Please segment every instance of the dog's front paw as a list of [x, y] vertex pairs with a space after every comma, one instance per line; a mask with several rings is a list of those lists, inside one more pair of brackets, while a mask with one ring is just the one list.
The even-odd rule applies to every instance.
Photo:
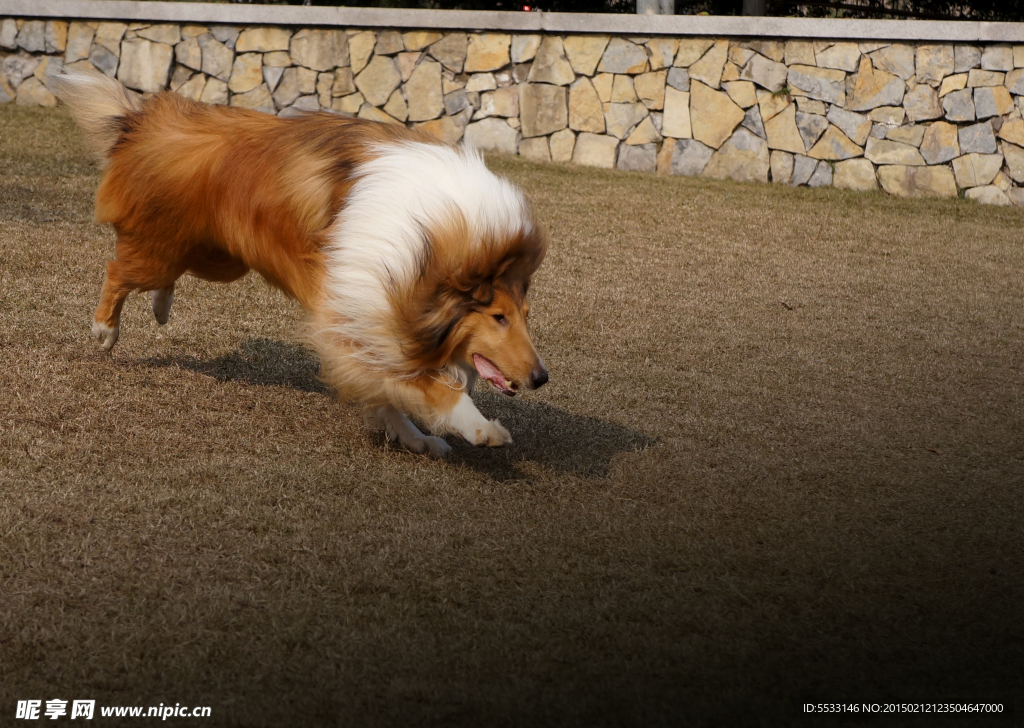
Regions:
[[471, 440], [472, 444], [479, 446], [500, 447], [512, 443], [512, 439], [510, 434], [507, 429], [503, 427], [499, 421], [496, 419], [485, 423], [482, 427], [478, 428], [475, 433], [475, 438]]
[[110, 327], [103, 323], [95, 320], [92, 325], [92, 333], [99, 343], [103, 351], [110, 351], [117, 341], [119, 336], [119, 327]]

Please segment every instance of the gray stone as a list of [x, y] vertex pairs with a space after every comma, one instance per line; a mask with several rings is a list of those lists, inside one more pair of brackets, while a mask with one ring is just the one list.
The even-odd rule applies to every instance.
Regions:
[[170, 45], [152, 42], [141, 38], [134, 38], [123, 42], [121, 48], [121, 61], [117, 77], [125, 86], [143, 92], [156, 93], [166, 88], [174, 55], [173, 49]]
[[1011, 93], [1019, 96], [1024, 95], [1024, 68], [1018, 68], [1006, 74], [1005, 81], [1005, 86]]
[[833, 179], [833, 171], [832, 166], [826, 161], [820, 161], [808, 181], [808, 186], [813, 187], [818, 187], [831, 186]]
[[511, 40], [511, 61], [518, 64], [528, 62], [533, 60], [543, 37], [539, 35], [530, 35], [514, 34]]
[[951, 92], [942, 98], [942, 106], [944, 110], [946, 119], [956, 122], [975, 121], [975, 110], [973, 98], [973, 94], [971, 89], [963, 89], [963, 90]]
[[810, 66], [796, 65], [789, 67], [787, 77], [789, 86], [799, 90], [812, 98], [841, 106], [845, 106], [846, 94], [846, 75], [843, 71], [828, 69], [820, 69]]
[[906, 80], [915, 75], [915, 51], [913, 46], [907, 44], [897, 43], [871, 53], [870, 57], [874, 67], [882, 70]]
[[1009, 176], [1018, 183], [1024, 183], [1024, 149], [1018, 146], [1007, 143], [1002, 143], [1001, 149], [1005, 159]]
[[960, 155], [960, 149], [958, 139], [957, 126], [946, 122], [937, 122], [927, 127], [920, 148], [921, 155], [929, 165], [941, 164], [952, 160]]
[[702, 177], [714, 179], [730, 179], [742, 182], [767, 182], [770, 163], [770, 156], [767, 142], [744, 128], [739, 128], [712, 156], [701, 174]]
[[667, 85], [679, 91], [689, 91], [690, 81], [688, 73], [685, 69], [674, 67], [668, 70], [667, 81]]
[[464, 33], [451, 33], [429, 46], [428, 52], [446, 68], [455, 73], [461, 73], [464, 65], [468, 50], [468, 36]]
[[567, 90], [564, 86], [554, 86], [546, 84], [525, 84], [520, 87], [520, 119], [522, 126], [523, 137], [543, 136], [568, 127]]
[[873, 68], [870, 58], [866, 56], [862, 58], [858, 72], [852, 78], [852, 87], [849, 108], [854, 111], [863, 111], [882, 106], [898, 106], [902, 104], [905, 90], [905, 83], [898, 76]]
[[519, 132], [511, 127], [505, 120], [496, 118], [490, 118], [470, 124], [465, 129], [464, 140], [467, 145], [486, 151], [496, 151], [508, 154], [516, 154], [518, 148]]
[[202, 70], [206, 75], [215, 77], [226, 82], [230, 78], [234, 55], [232, 50], [209, 34], [203, 34], [196, 38], [202, 50]]
[[1011, 200], [999, 187], [992, 185], [982, 187], [978, 187], [967, 190], [965, 194], [965, 198], [981, 204], [1004, 206], [1011, 205]]
[[239, 27], [218, 25], [210, 27], [210, 32], [217, 41], [223, 43], [230, 49], [234, 50], [236, 43], [241, 31]]
[[1024, 188], [1012, 188], [1006, 191], [1007, 196], [1008, 196], [1013, 204], [1019, 206], [1024, 206]]
[[[442, 96], [442, 86], [441, 82], [442, 68], [440, 63], [423, 60], [414, 70], [405, 85], [405, 94], [408, 101], [408, 120], [413, 122], [430, 120], [439, 117], [444, 109], [444, 100]], [[458, 109], [451, 114], [457, 113], [463, 109]]]
[[548, 83], [561, 86], [565, 86], [571, 84], [575, 78], [574, 70], [566, 57], [561, 39], [556, 36], [548, 36], [541, 42], [533, 62], [529, 76], [529, 81], [533, 83]]
[[961, 153], [966, 154], [972, 153], [989, 154], [995, 153], [997, 149], [995, 137], [991, 123], [986, 122], [958, 129], [958, 137]]
[[18, 32], [16, 21], [12, 18], [0, 20], [0, 48], [4, 48], [9, 50], [13, 50], [17, 48], [16, 39]]
[[446, 95], [443, 100], [446, 115], [454, 116], [465, 109], [471, 108], [471, 104], [465, 89], [458, 89]]
[[954, 73], [954, 51], [952, 45], [945, 44], [943, 45], [922, 45], [917, 47], [916, 60], [916, 77], [918, 83], [938, 83], [946, 76]]
[[141, 38], [155, 42], [164, 43], [172, 46], [178, 43], [181, 39], [180, 25], [170, 24], [157, 24], [136, 31], [136, 37]]
[[916, 123], [922, 121], [942, 118], [945, 112], [939, 102], [936, 90], [922, 83], [904, 96], [903, 105], [907, 113], [907, 118]]
[[272, 114], [275, 113], [274, 104], [269, 90], [265, 85], [261, 85], [245, 93], [232, 95], [230, 100], [231, 106], [254, 110]]
[[819, 164], [818, 160], [802, 155], [795, 155], [794, 160], [792, 176], [790, 182], [791, 186], [799, 186], [807, 184]]
[[401, 77], [393, 59], [385, 56], [375, 56], [355, 79], [355, 85], [363, 95], [368, 103], [374, 106], [383, 106], [400, 83]]
[[64, 59], [66, 64], [71, 63], [88, 58], [95, 32], [95, 29], [84, 23], [76, 22], [72, 22], [69, 27]]
[[109, 76], [114, 77], [117, 71], [119, 63], [119, 57], [110, 52], [108, 49], [98, 44], [93, 44], [88, 60], [94, 66], [99, 70]]
[[612, 38], [604, 52], [598, 67], [598, 71], [603, 72], [621, 74], [635, 74], [645, 72], [648, 62], [646, 52], [642, 47], [621, 38]]
[[202, 71], [202, 51], [197, 38], [193, 37], [182, 41], [175, 46], [175, 58], [177, 63], [197, 71]]
[[635, 146], [622, 145], [618, 152], [617, 169], [627, 171], [654, 172], [656, 168], [657, 146], [653, 143]]
[[981, 120], [1010, 114], [1014, 108], [1014, 104], [1009, 92], [1004, 86], [974, 88], [974, 101], [977, 119]]
[[551, 161], [551, 156], [549, 150], [548, 137], [535, 137], [537, 138], [522, 139], [519, 144], [519, 154], [530, 161], [541, 163]]
[[104, 22], [98, 24], [95, 35], [94, 42], [110, 51], [115, 57], [120, 58], [120, 47], [121, 41], [127, 29], [127, 24], [116, 22]]
[[276, 89], [285, 69], [282, 67], [263, 66], [262, 71], [264, 80], [272, 93]]
[[318, 71], [329, 71], [335, 68], [349, 65], [350, 59], [347, 37], [343, 31], [337, 30], [319, 30], [303, 29], [296, 33], [291, 39], [289, 48], [290, 56], [296, 64]]
[[892, 128], [885, 124], [881, 123], [874, 123], [870, 133], [871, 138], [884, 139], [887, 135], [888, 131]]
[[970, 69], [980, 67], [982, 54], [980, 48], [972, 46], [962, 45], [956, 45], [954, 48], [954, 73], [960, 73], [969, 71]]
[[549, 139], [549, 144], [552, 162], [562, 163], [571, 161], [575, 143], [575, 133], [569, 129], [564, 129], [551, 135]]
[[743, 68], [740, 75], [740, 79], [751, 81], [765, 89], [774, 92], [786, 84], [788, 73], [787, 67], [783, 64], [768, 59], [755, 53]]
[[608, 104], [605, 113], [606, 129], [607, 133], [619, 139], [624, 139], [634, 127], [649, 114], [645, 106], [637, 101], [633, 103], [614, 103]]
[[[304, 89], [300, 89], [299, 73], [299, 69], [292, 67], [285, 69], [273, 93], [273, 99], [279, 108], [291, 106], [303, 93]], [[308, 88], [304, 90], [309, 93]], [[360, 106], [363, 100], [360, 99]]]
[[987, 45], [982, 52], [981, 64], [981, 68], [985, 70], [998, 71], [1009, 71], [1014, 69], [1013, 54], [1011, 46], [1007, 45]]
[[0, 66], [0, 77], [5, 77], [10, 85], [15, 88], [21, 85], [24, 80], [33, 75], [40, 62], [39, 58], [22, 54], [9, 56], [4, 60]]
[[711, 148], [696, 140], [677, 140], [671, 159], [671, 175], [698, 176], [704, 169], [714, 152]]
[[30, 53], [43, 52], [45, 49], [45, 22], [40, 20], [29, 20], [24, 22], [16, 37], [16, 45], [21, 48]]
[[380, 33], [374, 48], [374, 52], [379, 55], [393, 55], [405, 50], [403, 39], [399, 32], [392, 30], [387, 30]]
[[871, 121], [867, 116], [832, 105], [829, 109], [826, 119], [833, 124], [857, 145], [863, 145], [866, 141], [871, 130]]
[[758, 105], [754, 106], [747, 110], [745, 115], [740, 124], [743, 127], [748, 129], [761, 138], [767, 139], [767, 135]]
[[794, 155], [790, 153], [779, 150], [771, 151], [770, 160], [770, 166], [771, 182], [781, 184], [789, 184], [792, 180], [794, 165]]
[[805, 149], [809, 149], [814, 145], [824, 132], [828, 125], [828, 121], [824, 117], [812, 114], [806, 114], [798, 111], [795, 116], [795, 122], [800, 135], [803, 141]]

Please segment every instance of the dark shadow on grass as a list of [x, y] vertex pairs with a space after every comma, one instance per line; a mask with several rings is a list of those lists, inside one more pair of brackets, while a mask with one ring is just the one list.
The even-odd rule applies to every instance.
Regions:
[[[473, 397], [481, 410], [488, 418], [498, 418], [511, 433], [514, 441], [512, 446], [503, 448], [476, 448], [455, 435], [447, 438], [453, 446], [451, 462], [465, 465], [499, 480], [515, 480], [527, 477], [518, 466], [525, 462], [538, 463], [560, 474], [606, 477], [612, 459], [619, 454], [641, 450], [655, 443], [655, 439], [629, 428], [595, 418], [574, 414], [542, 402], [531, 401], [521, 396], [513, 399], [488, 391], [478, 391]], [[279, 386], [328, 395], [330, 390], [319, 378], [319, 362], [315, 355], [301, 346], [263, 338], [247, 340], [234, 352], [207, 360], [185, 356], [146, 359], [143, 364], [154, 367], [178, 367], [223, 381], [239, 381], [258, 386]], [[375, 434], [372, 441], [383, 448], [386, 441], [383, 434]]]
[[308, 392], [328, 394], [328, 387], [319, 379], [319, 362], [316, 356], [301, 346], [263, 338], [245, 341], [239, 349], [231, 353], [207, 360], [189, 356], [178, 356], [144, 359], [143, 364], [154, 367], [176, 367], [192, 371], [224, 382], [239, 381], [258, 386], [281, 386]]

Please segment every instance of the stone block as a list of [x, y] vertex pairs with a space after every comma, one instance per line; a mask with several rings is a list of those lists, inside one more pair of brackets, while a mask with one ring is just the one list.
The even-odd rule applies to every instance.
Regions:
[[200, 102], [218, 105], [227, 105], [229, 98], [228, 88], [226, 82], [217, 78], [208, 78], [200, 97]]
[[766, 122], [785, 109], [791, 104], [791, 95], [776, 92], [772, 93], [758, 89], [756, 93], [758, 99], [758, 103], [762, 119]]
[[1024, 149], [1016, 145], [1003, 142], [1001, 146], [1009, 176], [1018, 183], [1024, 183]]
[[27, 79], [18, 86], [15, 101], [16, 105], [29, 106], [45, 106], [49, 107], [56, 106], [57, 100], [55, 96], [47, 89], [43, 82], [34, 76]]
[[562, 41], [558, 36], [548, 36], [543, 39], [539, 47], [528, 77], [531, 83], [543, 83], [566, 86], [572, 83], [576, 79], [573, 69], [566, 57]]
[[820, 187], [831, 186], [833, 175], [832, 165], [825, 161], [819, 161], [815, 169], [807, 183], [809, 187], [815, 188]]
[[292, 59], [297, 64], [316, 71], [327, 71], [350, 65], [350, 58], [348, 40], [344, 32], [339, 30], [319, 30], [303, 29], [294, 34], [290, 41], [289, 51]]
[[922, 145], [925, 132], [927, 127], [923, 125], [910, 125], [892, 128], [888, 130], [884, 138], [893, 141], [909, 145], [918, 148]]
[[671, 67], [678, 50], [679, 43], [678, 39], [672, 38], [653, 38], [646, 43], [647, 51], [651, 70], [656, 71], [662, 69]]
[[[635, 92], [640, 101], [650, 110], [661, 110], [664, 106], [667, 72], [662, 70], [641, 74], [635, 77], [633, 83]], [[749, 96], [753, 97], [752, 89]]]
[[533, 60], [543, 37], [539, 35], [528, 35], [514, 34], [511, 39], [511, 61], [516, 64], [525, 63]]
[[1024, 146], [1024, 120], [1017, 118], [1003, 123], [998, 132], [999, 138], [1020, 146]]
[[405, 50], [404, 42], [400, 33], [393, 30], [386, 30], [378, 33], [377, 41], [374, 47], [374, 53], [378, 55], [394, 55]]
[[175, 24], [158, 24], [139, 29], [135, 33], [135, 37], [146, 39], [155, 42], [164, 43], [172, 46], [177, 44], [182, 39], [180, 26]]
[[235, 56], [232, 72], [228, 84], [229, 89], [233, 94], [245, 93], [258, 87], [263, 82], [262, 69], [262, 55], [258, 53], [246, 53]]
[[905, 94], [903, 104], [909, 120], [915, 123], [923, 121], [942, 118], [945, 112], [940, 103], [936, 90], [926, 85], [922, 84]]
[[680, 140], [675, 142], [675, 146], [672, 154], [670, 170], [672, 175], [689, 176], [699, 176], [715, 151], [697, 140]]
[[790, 153], [778, 150], [770, 152], [770, 174], [772, 183], [785, 184], [790, 184], [793, 175], [794, 161], [794, 155]]
[[197, 101], [201, 99], [207, 81], [205, 76], [201, 73], [195, 73], [186, 81], [177, 88], [175, 92], [184, 97]]
[[468, 50], [468, 36], [464, 33], [451, 33], [429, 46], [428, 52], [446, 68], [454, 73], [462, 73]]
[[634, 88], [633, 77], [626, 75], [614, 75], [610, 103], [626, 103], [639, 101]]
[[[376, 43], [376, 34], [372, 31], [363, 31], [347, 36], [349, 52], [350, 64], [353, 74], [357, 74], [363, 70], [369, 61]], [[429, 33], [430, 37], [434, 37], [441, 38], [440, 34], [434, 33]]]
[[954, 50], [952, 45], [945, 44], [941, 45], [921, 45], [916, 48], [916, 78], [918, 83], [933, 83], [938, 84], [945, 76], [950, 75], [954, 72]]
[[269, 90], [265, 85], [261, 85], [245, 93], [231, 95], [230, 102], [231, 106], [249, 109], [274, 114], [275, 110], [274, 104]]
[[835, 166], [833, 181], [833, 186], [839, 189], [847, 189], [864, 192], [879, 189], [874, 166], [869, 160], [861, 158], [837, 162]]
[[981, 61], [981, 49], [975, 46], [961, 45], [954, 46], [954, 73], [959, 73], [969, 71], [970, 69], [980, 67]]
[[524, 137], [544, 136], [568, 127], [567, 89], [562, 86], [554, 86], [546, 84], [528, 84], [520, 85], [520, 120], [522, 124], [522, 133]]
[[202, 71], [202, 51], [197, 38], [193, 37], [179, 42], [175, 47], [174, 52], [177, 63], [197, 71]]
[[967, 190], [964, 198], [981, 204], [1003, 206], [1007, 206], [1011, 204], [1010, 197], [998, 187], [990, 184], [989, 186], [979, 187]]
[[1020, 96], [1024, 95], [1024, 68], [1018, 68], [1006, 74], [1004, 83], [1006, 88], [1013, 94]]
[[634, 146], [622, 145], [619, 149], [616, 168], [623, 171], [635, 171], [652, 173], [656, 170], [657, 154], [656, 144], [649, 143], [644, 145]]
[[581, 75], [592, 76], [601, 60], [609, 42], [610, 36], [568, 36], [563, 42], [563, 51], [574, 72]]
[[542, 163], [551, 162], [551, 157], [547, 137], [536, 137], [521, 140], [518, 151], [520, 155], [529, 160], [535, 162]]
[[786, 65], [766, 58], [758, 54], [753, 54], [742, 70], [740, 76], [742, 80], [750, 81], [767, 90], [773, 92], [786, 85], [788, 73]]
[[[846, 75], [843, 71], [831, 69], [821, 69], [811, 66], [795, 65], [788, 68], [787, 81], [789, 86], [812, 98], [840, 106], [846, 106]], [[762, 114], [766, 111], [762, 107]]]
[[633, 103], [610, 103], [605, 110], [606, 133], [619, 139], [624, 139], [635, 126], [648, 115], [647, 109], [637, 101]]
[[1003, 154], [981, 154], [973, 153], [964, 155], [953, 160], [953, 168], [956, 181], [959, 187], [964, 189], [991, 184], [1002, 168]]
[[[460, 116], [445, 116], [440, 118], [426, 122], [418, 123], [414, 124], [414, 128], [422, 130], [448, 144], [454, 144], [464, 137], [466, 125]], [[462, 112], [463, 115], [468, 112]]]
[[355, 85], [365, 98], [367, 102], [374, 106], [382, 106], [390, 97], [401, 81], [401, 76], [393, 59], [385, 56], [374, 56], [370, 62], [355, 78]]
[[849, 159], [861, 156], [864, 152], [862, 148], [856, 144], [835, 126], [830, 124], [816, 144], [807, 152], [808, 156], [815, 159], [834, 161]]
[[44, 35], [44, 40], [45, 52], [49, 54], [64, 53], [66, 49], [68, 30], [68, 23], [65, 21], [56, 20], [46, 21]]
[[643, 47], [622, 38], [612, 38], [605, 49], [598, 66], [600, 72], [623, 74], [635, 74], [645, 72], [648, 68], [648, 58]]
[[141, 38], [134, 38], [123, 42], [121, 48], [122, 55], [117, 78], [127, 87], [144, 92], [156, 93], [165, 89], [168, 83], [174, 52], [170, 45], [152, 42]]
[[691, 38], [684, 38], [679, 41], [679, 47], [673, 66], [685, 68], [700, 60], [715, 42], [709, 39]]
[[444, 108], [444, 102], [441, 79], [442, 73], [442, 67], [440, 63], [426, 60], [417, 65], [405, 85], [405, 92], [408, 102], [408, 120], [414, 122], [431, 120], [441, 115]]
[[1003, 86], [974, 88], [974, 102], [977, 120], [982, 120], [998, 116], [1010, 114], [1014, 108], [1013, 100], [1008, 90]]
[[866, 141], [871, 130], [871, 120], [866, 116], [834, 105], [829, 107], [826, 119], [841, 131], [856, 145], [863, 145]]
[[894, 75], [905, 81], [915, 75], [915, 50], [913, 46], [902, 43], [897, 43], [885, 47], [870, 54], [873, 67]]
[[732, 81], [723, 83], [722, 86], [731, 99], [741, 108], [748, 109], [757, 104], [757, 98], [753, 82], [740, 80], [741, 81]]
[[884, 139], [869, 137], [866, 144], [864, 155], [870, 161], [878, 165], [891, 165], [924, 166], [925, 161], [917, 148], [911, 145]]
[[1013, 70], [1014, 66], [1013, 51], [1011, 45], [996, 45], [995, 44], [985, 46], [982, 52], [981, 63], [981, 68], [985, 70], [994, 71], [1008, 71]]
[[262, 69], [262, 73], [264, 81], [272, 94], [278, 85], [285, 69], [282, 67], [273, 67], [264, 65]]
[[575, 145], [576, 137], [575, 133], [569, 129], [564, 129], [551, 135], [549, 139], [549, 144], [552, 162], [563, 163], [571, 161]]
[[820, 53], [816, 53], [816, 66], [823, 68], [827, 68], [853, 72], [857, 70], [861, 54], [857, 44], [850, 42], [838, 42]]
[[[897, 76], [874, 68], [869, 57], [864, 56], [861, 61], [859, 69], [852, 79], [852, 87], [849, 108], [854, 111], [865, 111], [881, 106], [898, 106], [902, 104], [905, 90], [905, 83]], [[920, 47], [917, 54], [920, 58]]]
[[655, 144], [662, 141], [663, 138], [654, 123], [652, 116], [647, 116], [638, 124], [625, 140], [626, 145], [634, 146], [651, 144]]
[[965, 88], [967, 84], [968, 76], [967, 72], [945, 77], [939, 88], [938, 95], [940, 99], [952, 92], [961, 90]]
[[958, 140], [962, 154], [978, 153], [983, 154], [994, 154], [997, 149], [993, 128], [990, 122], [985, 122], [966, 127], [958, 128]]
[[747, 110], [740, 125], [763, 139], [767, 139], [767, 133], [758, 106], [753, 106]]
[[786, 43], [782, 41], [772, 40], [751, 40], [750, 45], [751, 49], [760, 54], [776, 62], [783, 62], [785, 57]]
[[491, 33], [474, 34], [469, 37], [466, 62], [464, 68], [464, 72], [468, 73], [496, 71], [502, 68], [510, 63], [510, 52], [511, 36], [507, 34]]
[[941, 101], [944, 112], [944, 116], [948, 121], [958, 122], [975, 121], [975, 109], [972, 89], [962, 89], [964, 90], [951, 92], [944, 96]]
[[202, 73], [227, 82], [231, 74], [233, 63], [234, 54], [232, 50], [209, 34], [205, 34], [197, 37], [202, 53]]
[[[344, 96], [357, 92], [351, 68], [347, 67], [336, 69], [331, 92], [332, 97], [337, 97]], [[266, 70], [267, 64], [267, 59], [265, 55], [264, 60], [264, 67]]]
[[770, 162], [768, 143], [743, 127], [735, 131], [711, 157], [701, 174], [702, 177], [714, 179], [730, 179], [742, 182], [767, 182]]
[[482, 93], [480, 109], [474, 116], [474, 120], [491, 116], [504, 117], [504, 118], [519, 117], [519, 93], [516, 87], [506, 87], [491, 91]]
[[[442, 38], [442, 34], [435, 31], [427, 31], [420, 30], [407, 32], [402, 34], [403, 45], [406, 51], [421, 51]], [[350, 38], [350, 50], [351, 48], [351, 36]]]
[[582, 75], [569, 89], [568, 123], [570, 128], [580, 131], [595, 133], [603, 133], [605, 129], [605, 121], [602, 103], [590, 79]]
[[276, 51], [289, 51], [292, 32], [288, 29], [268, 26], [261, 26], [243, 29], [235, 43], [235, 51], [239, 53], [255, 52], [264, 53]]
[[9, 18], [0, 20], [0, 48], [11, 50], [15, 50], [17, 47], [16, 37], [17, 39], [18, 29], [16, 20], [12, 18]]
[[663, 120], [661, 133], [665, 136], [680, 139], [687, 139], [692, 138], [692, 130], [690, 114], [690, 92], [685, 92], [669, 87], [666, 91]]
[[919, 167], [900, 165], [887, 165], [878, 168], [878, 179], [884, 190], [890, 194], [903, 197], [936, 197], [955, 198], [958, 192], [952, 170], [947, 166], [943, 165]]
[[785, 42], [785, 52], [784, 61], [787, 66], [798, 65], [814, 67], [816, 65], [816, 61], [812, 42], [795, 40]]
[[767, 137], [768, 148], [803, 154], [807, 150], [795, 122], [796, 112], [796, 106], [791, 104], [786, 109], [769, 120], [764, 125]]
[[96, 29], [85, 23], [79, 22], [72, 22], [69, 26], [64, 61], [68, 64], [88, 58]]
[[808, 114], [798, 111], [795, 116], [796, 125], [806, 150], [812, 148], [817, 141], [822, 135], [828, 126], [828, 122], [825, 117], [814, 114]]
[[819, 160], [803, 155], [795, 155], [794, 158], [793, 170], [790, 185], [795, 187], [807, 184], [819, 165]]
[[39, 20], [28, 20], [23, 22], [22, 26], [18, 31], [15, 41], [16, 46], [30, 53], [40, 53], [45, 51], [45, 21]]
[[368, 103], [364, 103], [357, 113], [357, 118], [365, 119], [382, 123], [391, 124], [398, 126], [403, 125], [399, 121], [385, 112], [381, 109], [371, 105]]
[[744, 118], [744, 111], [731, 100], [725, 92], [717, 91], [698, 81], [691, 82], [690, 103], [691, 130], [694, 138], [717, 150]]
[[572, 162], [581, 165], [611, 169], [615, 168], [619, 140], [610, 136], [593, 134], [584, 132], [579, 134], [576, 140], [572, 155]]
[[719, 40], [714, 43], [698, 61], [689, 66], [688, 73], [691, 80], [699, 81], [713, 89], [719, 89], [728, 53], [729, 41], [725, 40]]

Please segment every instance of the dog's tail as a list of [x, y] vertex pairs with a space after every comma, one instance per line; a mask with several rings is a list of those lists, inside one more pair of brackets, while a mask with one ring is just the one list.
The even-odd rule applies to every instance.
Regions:
[[123, 127], [123, 116], [142, 110], [142, 100], [139, 95], [127, 89], [119, 82], [101, 73], [89, 70], [64, 68], [62, 72], [52, 78], [52, 86], [57, 96], [69, 107], [74, 118], [85, 133], [88, 145], [101, 161], [105, 162]]

